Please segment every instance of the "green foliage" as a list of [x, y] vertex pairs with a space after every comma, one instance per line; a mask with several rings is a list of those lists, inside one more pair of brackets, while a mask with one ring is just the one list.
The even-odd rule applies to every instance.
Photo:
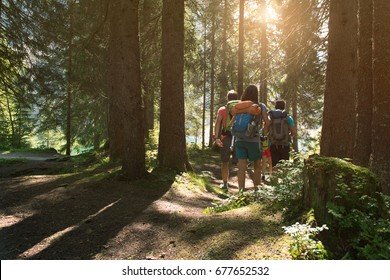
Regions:
[[205, 174], [197, 174], [193, 172], [189, 172], [188, 175], [190, 179], [191, 185], [196, 186], [201, 189], [205, 191], [206, 190], [210, 190], [211, 186], [210, 177]]
[[277, 171], [273, 173], [273, 177], [271, 181], [271, 186], [262, 186], [257, 192], [242, 192], [235, 196], [231, 196], [221, 203], [214, 203], [212, 207], [207, 208], [206, 212], [221, 212], [242, 207], [254, 203], [266, 203], [275, 210], [284, 210], [287, 214], [287, 210], [291, 211], [295, 210], [299, 211], [301, 209], [298, 205], [301, 195], [303, 184], [302, 170], [303, 166], [303, 158], [298, 154], [293, 154], [291, 160], [280, 163]]
[[149, 133], [148, 137], [145, 142], [145, 162], [147, 171], [150, 172], [158, 166], [157, 158], [158, 150], [158, 134], [159, 130], [155, 129]]
[[110, 163], [109, 158], [107, 153], [103, 152], [90, 151], [77, 155], [78, 156], [73, 156], [72, 155], [71, 160], [73, 164], [73, 168], [72, 172], [77, 172], [83, 170], [91, 169], [95, 169], [99, 167], [107, 165]]
[[221, 203], [217, 203], [213, 202], [211, 207], [207, 207], [204, 211], [204, 213], [217, 213], [231, 210], [243, 207], [253, 203], [257, 200], [257, 194], [252, 192], [240, 192], [236, 195], [232, 195], [226, 199]]
[[210, 162], [211, 158], [216, 158], [219, 162], [219, 153], [214, 153], [216, 152], [211, 149], [207, 148], [203, 149], [201, 149], [196, 145], [192, 145], [192, 144], [187, 146], [187, 153], [190, 160], [191, 164], [196, 166], [198, 165], [202, 165], [206, 162]]
[[277, 165], [277, 170], [273, 173], [271, 181], [271, 187], [265, 195], [267, 197], [275, 203], [281, 208], [288, 207], [292, 201], [295, 201], [301, 198], [302, 191], [303, 185], [303, 166], [304, 162], [302, 156], [297, 153], [291, 153], [291, 160], [283, 161]]
[[174, 185], [172, 186], [179, 188], [185, 188], [193, 192], [201, 191], [203, 192], [211, 189], [211, 184], [209, 176], [206, 174], [197, 174], [194, 172], [185, 172], [180, 174], [176, 174], [174, 178]]
[[333, 219], [334, 236], [338, 236], [337, 242], [338, 248], [336, 248], [338, 254], [344, 258], [351, 259], [390, 259], [390, 208], [389, 204], [390, 198], [382, 193], [377, 192], [369, 196], [358, 191], [351, 192], [352, 187], [357, 190], [363, 190], [367, 182], [356, 174], [350, 184], [345, 183], [341, 175], [337, 177], [337, 188], [338, 194], [334, 202], [328, 203], [328, 210]]
[[326, 225], [322, 225], [321, 227], [313, 226], [315, 223], [314, 211], [310, 210], [307, 216], [307, 220], [305, 224], [296, 223], [290, 226], [284, 226], [282, 227], [288, 235], [292, 236], [292, 242], [290, 243], [290, 247], [289, 251], [293, 259], [298, 260], [323, 260], [328, 258], [328, 253], [321, 241], [317, 240], [316, 237], [319, 233], [325, 229], [328, 229]]

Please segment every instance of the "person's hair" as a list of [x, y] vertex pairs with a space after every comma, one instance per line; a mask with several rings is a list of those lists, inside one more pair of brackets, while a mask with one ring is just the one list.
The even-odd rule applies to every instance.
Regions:
[[286, 104], [285, 100], [281, 99], [277, 100], [276, 99], [275, 105], [275, 109], [277, 109], [284, 110], [286, 105]]
[[238, 95], [236, 91], [234, 90], [230, 90], [227, 94], [227, 100], [229, 101], [233, 100], [237, 100], [238, 99]]
[[258, 89], [256, 85], [249, 85], [245, 90], [241, 98], [241, 101], [244, 101], [249, 100], [255, 103], [258, 103]]

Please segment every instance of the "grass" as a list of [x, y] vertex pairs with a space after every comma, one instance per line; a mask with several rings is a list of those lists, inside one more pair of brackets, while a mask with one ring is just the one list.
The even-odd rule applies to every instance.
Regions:
[[191, 164], [195, 165], [195, 166], [199, 165], [203, 165], [204, 163], [211, 162], [217, 162], [219, 165], [219, 152], [217, 152], [209, 148], [201, 149], [195, 146], [189, 146], [187, 150], [188, 156], [190, 160]]

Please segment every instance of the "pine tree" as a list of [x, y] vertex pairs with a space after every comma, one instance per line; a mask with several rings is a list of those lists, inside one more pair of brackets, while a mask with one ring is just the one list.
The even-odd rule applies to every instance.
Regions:
[[238, 54], [238, 79], [237, 92], [240, 98], [243, 93], [244, 85], [243, 86], [244, 80], [244, 40], [245, 20], [244, 16], [245, 4], [245, 0], [240, 0], [239, 17], [239, 33]]
[[382, 186], [385, 193], [390, 194], [390, 148], [387, 146], [390, 141], [390, 78], [390, 39], [388, 35], [390, 31], [390, 1], [373, 0], [373, 6], [374, 10], [373, 17], [373, 102], [372, 131], [372, 144], [371, 167], [381, 178]]
[[145, 162], [144, 125], [141, 91], [140, 58], [138, 32], [138, 0], [129, 1], [125, 0], [112, 2], [110, 8], [111, 15], [110, 20], [111, 27], [110, 40], [110, 112], [109, 132], [110, 146], [110, 154], [114, 159], [118, 158], [122, 160], [122, 170], [125, 177], [132, 180], [145, 176]]
[[368, 166], [371, 152], [371, 145], [372, 115], [373, 111], [372, 96], [372, 34], [373, 1], [367, 1], [359, 0], [359, 11], [358, 15], [359, 25], [358, 52], [358, 56], [357, 103], [357, 121], [355, 143], [353, 158], [355, 163], [364, 166]]
[[160, 129], [158, 153], [158, 160], [160, 166], [168, 167], [178, 171], [186, 171], [191, 169], [186, 150], [184, 107], [184, 92], [183, 88], [184, 66], [184, 0], [177, 1], [175, 0], [163, 0], [162, 31], [162, 69], [160, 119]]
[[326, 76], [326, 84], [321, 141], [321, 154], [327, 156], [333, 156], [343, 158], [352, 158], [354, 142], [356, 122], [355, 103], [356, 105], [356, 81], [357, 59], [357, 6], [355, 1], [330, 0], [330, 7], [329, 30], [328, 62]]

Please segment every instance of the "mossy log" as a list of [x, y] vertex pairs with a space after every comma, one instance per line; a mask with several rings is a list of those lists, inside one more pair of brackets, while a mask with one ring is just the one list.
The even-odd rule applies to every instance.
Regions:
[[[323, 157], [316, 155], [312, 155], [305, 161], [304, 170], [304, 178], [303, 201], [305, 206], [314, 209], [318, 223], [323, 224], [323, 223], [330, 224], [332, 220], [327, 208], [327, 203], [332, 203], [343, 206], [347, 209], [355, 208], [355, 205], [347, 205], [350, 204], [358, 203], [359, 198], [363, 195], [371, 196], [380, 190], [379, 182], [377, 178], [371, 171], [366, 168], [360, 167], [341, 159], [328, 157]], [[341, 195], [340, 191], [347, 191], [350, 198], [355, 197], [357, 199], [342, 199], [346, 195]], [[346, 186], [341, 190], [340, 185]]]

